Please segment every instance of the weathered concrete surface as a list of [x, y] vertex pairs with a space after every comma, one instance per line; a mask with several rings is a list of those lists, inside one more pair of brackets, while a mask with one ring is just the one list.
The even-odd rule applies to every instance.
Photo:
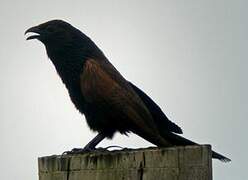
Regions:
[[38, 158], [39, 170], [39, 180], [212, 180], [212, 170], [211, 147], [210, 145], [202, 145], [200, 146], [190, 146], [182, 147], [160, 148], [132, 149], [127, 150], [87, 153], [79, 155], [57, 155]]

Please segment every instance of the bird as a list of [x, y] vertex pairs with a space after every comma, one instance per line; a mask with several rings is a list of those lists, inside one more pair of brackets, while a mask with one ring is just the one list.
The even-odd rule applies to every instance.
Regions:
[[[131, 82], [125, 79], [121, 74], [111, 63], [100, 48], [86, 35], [78, 29], [67, 22], [62, 20], [54, 19], [40, 24], [27, 29], [24, 34], [32, 33], [26, 40], [38, 39], [45, 47], [47, 55], [54, 65], [57, 72], [68, 91], [71, 100], [78, 111], [84, 115], [90, 129], [98, 134], [81, 150], [94, 150], [101, 141], [106, 138], [111, 139], [116, 132], [126, 135], [129, 133], [134, 133], [146, 140], [159, 147], [183, 146], [190, 145], [198, 145], [198, 144], [181, 136], [182, 130], [178, 125], [169, 120], [159, 106], [143, 91]], [[212, 158], [218, 159], [224, 162], [229, 162], [230, 159], [212, 150]]]

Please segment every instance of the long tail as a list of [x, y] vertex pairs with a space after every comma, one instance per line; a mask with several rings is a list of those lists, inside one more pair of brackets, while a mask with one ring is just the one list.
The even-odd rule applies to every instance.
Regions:
[[[169, 141], [174, 145], [198, 145], [198, 144], [183, 137], [173, 133], [165, 133], [164, 132], [163, 137]], [[229, 162], [232, 160], [214, 151], [212, 151], [212, 158], [218, 159], [223, 162]]]

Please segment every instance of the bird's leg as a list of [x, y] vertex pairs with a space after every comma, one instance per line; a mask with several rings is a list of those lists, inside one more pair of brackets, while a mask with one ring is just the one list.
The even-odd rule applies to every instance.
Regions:
[[107, 136], [103, 133], [101, 132], [99, 133], [86, 145], [83, 149], [87, 151], [88, 149], [88, 151], [92, 150], [96, 149], [94, 148]]
[[101, 132], [97, 134], [84, 148], [75, 148], [70, 151], [67, 151], [62, 154], [78, 154], [91, 151], [95, 150], [95, 147], [107, 136], [103, 133]]

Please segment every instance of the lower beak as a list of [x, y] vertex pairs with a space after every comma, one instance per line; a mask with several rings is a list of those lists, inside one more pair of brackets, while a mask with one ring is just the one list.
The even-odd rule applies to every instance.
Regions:
[[28, 33], [37, 33], [34, 35], [32, 35], [26, 38], [28, 39], [25, 40], [38, 39], [39, 39], [41, 31], [40, 31], [39, 27], [35, 26], [36, 27], [32, 27], [26, 30], [24, 34], [26, 35]]

